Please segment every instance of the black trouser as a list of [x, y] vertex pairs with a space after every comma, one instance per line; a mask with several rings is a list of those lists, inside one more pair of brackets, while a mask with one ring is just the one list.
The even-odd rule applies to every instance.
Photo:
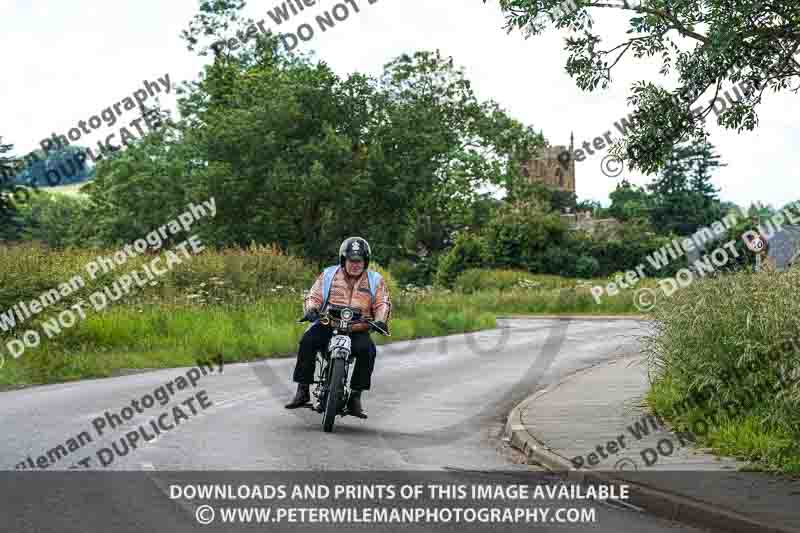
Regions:
[[[317, 351], [326, 351], [333, 330], [318, 323], [310, 327], [304, 334], [300, 341], [295, 369], [293, 375], [294, 382], [309, 384], [313, 383], [315, 370]], [[368, 332], [351, 333], [351, 351], [356, 360], [351, 378], [350, 387], [354, 390], [369, 390], [376, 354], [376, 347]]]

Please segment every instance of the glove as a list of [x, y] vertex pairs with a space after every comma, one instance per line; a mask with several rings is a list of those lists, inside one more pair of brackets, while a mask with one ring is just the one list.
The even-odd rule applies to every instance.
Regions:
[[308, 321], [313, 322], [319, 319], [320, 318], [320, 314], [318, 310], [316, 309], [309, 309], [311, 310], [307, 311], [303, 318], [303, 319]]
[[388, 327], [386, 323], [382, 321], [376, 321], [375, 324], [375, 326], [380, 328], [387, 333], [390, 333]]

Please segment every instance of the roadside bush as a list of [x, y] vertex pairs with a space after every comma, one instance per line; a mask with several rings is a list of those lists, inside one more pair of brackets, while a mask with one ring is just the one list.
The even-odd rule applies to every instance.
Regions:
[[[283, 294], [235, 306], [223, 305], [193, 307], [182, 305], [157, 304], [140, 310], [126, 302], [99, 313], [87, 313], [87, 318], [35, 349], [29, 349], [18, 359], [8, 358], [0, 376], [0, 390], [10, 386], [60, 382], [75, 379], [98, 378], [117, 374], [121, 369], [162, 368], [192, 365], [197, 358], [208, 358], [221, 355], [226, 362], [245, 361], [260, 358], [292, 355], [306, 326], [296, 323], [299, 303], [295, 295]], [[410, 303], [401, 295], [396, 298], [392, 321], [392, 339], [375, 336], [376, 344], [421, 337], [438, 336], [496, 327], [494, 314], [483, 309], [464, 296], [441, 293], [424, 295]]]
[[85, 197], [51, 193], [39, 188], [36, 192], [30, 193], [29, 200], [19, 207], [20, 220], [23, 227], [21, 239], [40, 241], [54, 248], [78, 247], [83, 248], [88, 248], [96, 246], [94, 226], [90, 209], [90, 201]]
[[593, 277], [598, 273], [600, 266], [599, 261], [592, 257], [585, 255], [579, 256], [575, 266], [575, 273], [577, 277], [584, 279], [589, 279]]
[[575, 269], [578, 257], [578, 254], [567, 246], [564, 245], [560, 246], [550, 246], [544, 252], [528, 263], [529, 270], [533, 272], [566, 277], [576, 277]]
[[525, 285], [532, 286], [537, 286], [542, 285], [535, 281], [530, 273], [522, 271], [510, 270], [498, 270], [468, 269], [460, 274], [454, 281], [454, 289], [466, 293], [471, 293], [482, 290], [510, 290], [520, 288]]
[[533, 201], [504, 206], [489, 224], [486, 231], [489, 254], [493, 267], [523, 268], [534, 272], [551, 273], [548, 266], [546, 250], [558, 248], [565, 240], [567, 233], [567, 227], [557, 213], [547, 211], [545, 207]]
[[452, 248], [445, 254], [441, 258], [439, 262], [436, 277], [436, 282], [441, 285], [447, 287], [452, 287], [452, 285], [458, 275], [468, 269], [486, 267], [488, 260], [488, 251], [486, 243], [482, 238], [466, 233], [463, 233], [458, 235]]
[[421, 287], [432, 285], [435, 281], [439, 256], [433, 255], [429, 255], [424, 257], [418, 257], [413, 261], [406, 259], [401, 259], [392, 261], [388, 268], [399, 285], [404, 286], [411, 285]]
[[414, 265], [409, 259], [398, 259], [390, 261], [389, 268], [392, 274], [401, 285], [413, 284], [411, 280], [413, 277]]
[[414, 273], [411, 283], [417, 286], [421, 286], [434, 285], [436, 278], [436, 274], [438, 270], [439, 261], [443, 256], [443, 254], [440, 253], [436, 254], [430, 254], [419, 259], [419, 261], [415, 264]]
[[598, 268], [594, 274], [598, 276], [607, 276], [613, 272], [633, 270], [638, 266], [644, 264], [644, 270], [649, 277], [661, 277], [674, 275], [680, 268], [684, 268], [688, 264], [685, 255], [673, 261], [668, 255], [669, 263], [661, 269], [654, 269], [647, 259], [649, 255], [666, 245], [674, 238], [656, 235], [648, 224], [640, 222], [627, 222], [614, 232], [606, 232], [595, 234], [587, 234], [577, 235], [573, 237], [581, 255], [591, 256], [598, 261]]

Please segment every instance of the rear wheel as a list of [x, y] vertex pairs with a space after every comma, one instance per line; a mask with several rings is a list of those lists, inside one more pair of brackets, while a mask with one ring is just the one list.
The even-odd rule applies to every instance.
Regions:
[[340, 358], [333, 358], [330, 363], [330, 378], [325, 405], [325, 409], [323, 419], [323, 430], [330, 433], [333, 429], [334, 421], [344, 394], [344, 388], [346, 376], [345, 373], [345, 361]]

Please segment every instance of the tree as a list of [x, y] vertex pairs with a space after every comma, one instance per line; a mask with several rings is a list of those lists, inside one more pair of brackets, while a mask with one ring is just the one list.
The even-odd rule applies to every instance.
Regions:
[[467, 233], [462, 233], [457, 236], [453, 245], [440, 259], [436, 275], [436, 282], [442, 287], [451, 287], [457, 276], [465, 270], [473, 268], [485, 268], [488, 262], [489, 252], [485, 241], [482, 237]]
[[575, 212], [577, 205], [577, 197], [574, 192], [561, 190], [543, 183], [531, 180], [523, 176], [514, 181], [505, 199], [509, 203], [534, 201], [543, 204], [549, 210], [560, 213], [566, 209]]
[[590, 256], [584, 255], [578, 256], [575, 266], [575, 275], [580, 278], [589, 279], [595, 276], [600, 269], [600, 265], [598, 260]]
[[652, 206], [649, 212], [652, 225], [658, 232], [665, 234], [673, 232], [679, 235], [688, 235], [720, 218], [723, 212], [716, 194], [717, 190], [710, 182], [712, 169], [722, 166], [710, 143], [705, 142], [698, 144], [679, 145], [672, 153], [660, 177], [647, 187], [653, 195]]
[[[286, 249], [317, 261], [326, 260], [345, 234], [360, 234], [372, 242], [381, 262], [422, 249], [435, 254], [452, 245], [451, 236], [473, 225], [482, 201], [477, 191], [485, 184], [503, 184], [520, 172], [514, 162], [544, 142], [540, 135], [512, 118], [493, 101], [478, 101], [467, 78], [451, 57], [427, 51], [401, 55], [388, 63], [379, 79], [355, 73], [342, 80], [326, 64], [302, 55], [291, 56], [283, 52], [275, 36], [259, 35], [236, 51], [228, 50], [216, 55], [203, 80], [192, 84], [180, 105], [186, 127], [181, 139], [192, 146], [202, 167], [195, 169], [197, 181], [210, 193], [218, 190], [221, 204], [214, 229], [216, 243], [276, 242]], [[184, 35], [191, 49], [201, 50], [201, 40], [218, 39], [240, 25], [244, 30], [248, 22], [238, 16], [242, 2], [204, 2], [200, 12]]]
[[772, 206], [759, 201], [756, 202], [750, 204], [752, 205], [748, 209], [748, 214], [752, 219], [756, 220], [760, 223], [764, 222], [772, 218], [776, 213], [776, 209]]
[[[643, 80], [632, 87], [629, 103], [634, 106], [633, 125], [613, 151], [644, 173], [655, 173], [666, 164], [674, 147], [683, 142], [702, 142], [706, 135], [704, 120], [712, 112], [723, 108], [717, 122], [728, 129], [753, 130], [758, 122], [756, 110], [766, 89], [797, 92], [800, 67], [795, 55], [800, 47], [800, 5], [794, 0], [624, 0], [617, 2], [558, 0], [498, 0], [506, 16], [507, 31], [525, 30], [529, 36], [540, 34], [550, 26], [570, 30], [574, 34], [566, 40], [566, 49], [570, 54], [565, 67], [584, 91], [608, 87], [612, 80], [612, 71], [627, 53], [637, 58], [660, 56], [662, 68], [660, 72], [674, 90]], [[603, 46], [599, 33], [593, 31], [593, 15], [602, 10], [620, 10], [631, 15], [627, 36], [619, 45]], [[697, 101], [710, 90], [714, 92], [707, 106]], [[724, 90], [727, 83], [737, 84], [733, 96]]]
[[[106, 153], [96, 167], [96, 174], [93, 180], [82, 187], [81, 191], [87, 193], [90, 201], [86, 211], [93, 221], [96, 242], [110, 246], [123, 244], [139, 238], [183, 212], [190, 201], [203, 201], [209, 199], [198, 192], [197, 175], [194, 169], [198, 165], [195, 153], [189, 149], [189, 144], [179, 140], [180, 130], [169, 121], [161, 127], [150, 131], [141, 139], [122, 150]], [[185, 234], [169, 235], [166, 246], [185, 240]], [[208, 242], [208, 233], [201, 233], [204, 242]]]
[[90, 248], [95, 244], [96, 232], [96, 226], [90, 208], [90, 201], [84, 196], [74, 196], [58, 193], [50, 193], [45, 189], [41, 189], [24, 205], [19, 207], [19, 214], [23, 227], [21, 238], [27, 240], [35, 240], [40, 241], [52, 248], [65, 248], [71, 246], [82, 248]]
[[[566, 239], [567, 227], [558, 214], [549, 209], [547, 205], [540, 201], [533, 199], [526, 202], [520, 201], [508, 204], [502, 208], [488, 226], [485, 233], [489, 253], [493, 266], [500, 268], [521, 268], [543, 273], [553, 261], [548, 255], [552, 255], [548, 250], [558, 249]], [[555, 263], [568, 262], [559, 260]]]
[[600, 202], [593, 200], [581, 200], [576, 203], [576, 210], [581, 211], [589, 211], [593, 213], [597, 212], [599, 210], [603, 208]]
[[18, 237], [21, 225], [18, 216], [17, 204], [25, 199], [30, 193], [18, 185], [15, 180], [20, 164], [18, 159], [2, 155], [13, 150], [13, 144], [3, 144], [0, 135], [0, 240], [10, 240]]
[[673, 237], [669, 236], [660, 236], [656, 234], [647, 218], [636, 218], [628, 221], [611, 231], [600, 231], [596, 230], [592, 233], [581, 235], [577, 232], [572, 238], [577, 242], [571, 243], [576, 252], [595, 258], [599, 263], [598, 276], [607, 276], [619, 271], [635, 270], [638, 266], [643, 264], [646, 275], [661, 277], [675, 274], [679, 269], [686, 266], [685, 258], [681, 258], [671, 261], [667, 267], [660, 270], [653, 269], [645, 258], [669, 243]]
[[422, 51], [409, 55], [405, 54], [386, 64], [380, 85], [393, 102], [404, 103], [403, 112], [415, 120], [407, 125], [413, 129], [416, 144], [435, 147], [439, 153], [432, 154], [437, 162], [432, 175], [434, 185], [427, 194], [420, 195], [412, 216], [421, 232], [416, 236], [426, 249], [437, 252], [452, 245], [451, 236], [474, 225], [475, 209], [484, 198], [477, 192], [486, 185], [503, 186], [520, 176], [519, 161], [523, 154], [529, 154], [544, 143], [543, 137], [511, 117], [494, 101], [479, 102], [462, 68], [456, 68], [452, 57], [443, 58], [438, 51]]
[[612, 217], [624, 221], [628, 221], [634, 219], [641, 219], [647, 217], [651, 204], [651, 199], [645, 189], [638, 187], [623, 179], [609, 195], [611, 201], [611, 205], [608, 210], [608, 214]]
[[[285, 251], [321, 264], [329, 261], [344, 236], [357, 234], [370, 240], [378, 263], [424, 251], [433, 257], [451, 245], [453, 234], [487, 223], [493, 205], [477, 192], [483, 185], [501, 185], [520, 172], [514, 162], [543, 142], [541, 135], [512, 118], [494, 102], [478, 100], [462, 70], [437, 51], [401, 55], [388, 63], [378, 78], [356, 73], [340, 77], [325, 63], [304, 55], [286, 53], [276, 36], [259, 34], [242, 46], [216, 54], [199, 79], [178, 90], [181, 121], [150, 135], [110, 161], [103, 161], [89, 189], [98, 230], [103, 239], [126, 239], [185, 208], [187, 202], [215, 197], [217, 217], [200, 232], [203, 241], [218, 246], [245, 246], [251, 243], [275, 243]], [[202, 40], [218, 39], [248, 23], [239, 16], [243, 1], [206, 1], [184, 35], [190, 49], [200, 48]]]
[[732, 211], [739, 213], [745, 212], [743, 211], [745, 210], [734, 202], [728, 201], [720, 201], [720, 209], [726, 214]]

